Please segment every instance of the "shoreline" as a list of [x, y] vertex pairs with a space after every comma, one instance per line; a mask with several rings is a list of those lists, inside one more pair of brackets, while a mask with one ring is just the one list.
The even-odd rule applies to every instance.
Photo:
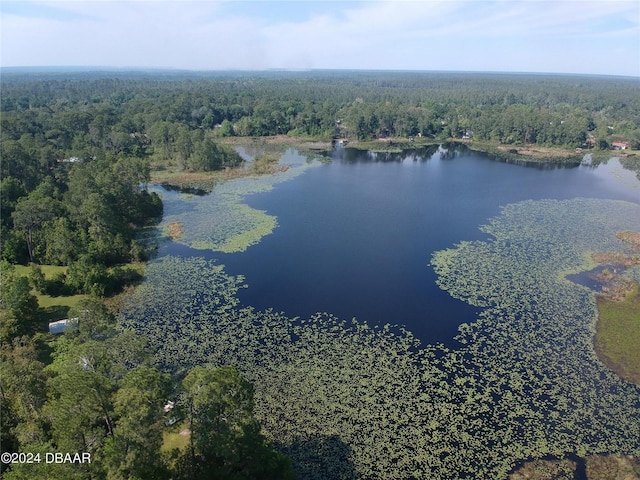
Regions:
[[[491, 155], [508, 162], [528, 162], [542, 164], [580, 165], [586, 155], [591, 155], [593, 160], [606, 160], [616, 156], [629, 157], [636, 155], [635, 151], [616, 155], [611, 150], [595, 150], [577, 151], [565, 148], [533, 145], [503, 145], [498, 143], [456, 139], [452, 138], [442, 140], [421, 138], [391, 137], [390, 138], [366, 140], [362, 141], [352, 140], [345, 141], [345, 148], [349, 148], [379, 153], [400, 153], [411, 150], [449, 144], [464, 146], [475, 152]], [[296, 137], [283, 135], [259, 137], [223, 137], [219, 143], [232, 147], [241, 147], [253, 153], [263, 150], [283, 155], [287, 149], [294, 148], [310, 156], [325, 155], [334, 149], [333, 140], [321, 137]], [[217, 184], [224, 181], [258, 174], [242, 166], [215, 171], [197, 171], [179, 170], [164, 166], [155, 169], [152, 165], [151, 184], [173, 186], [182, 189], [200, 189], [208, 192]], [[276, 171], [268, 171], [264, 174], [277, 173]]]
[[[368, 140], [340, 139], [345, 141], [345, 148], [350, 148], [380, 153], [400, 153], [404, 151], [432, 146], [448, 144], [463, 145], [473, 151], [497, 156], [505, 160], [538, 162], [543, 163], [580, 163], [587, 154], [596, 160], [604, 160], [616, 157], [633, 157], [640, 155], [640, 151], [632, 150], [623, 151], [541, 146], [536, 144], [502, 144], [495, 142], [453, 138], [441, 139], [418, 137], [389, 137]], [[225, 137], [221, 139], [221, 143], [233, 146], [262, 146], [272, 148], [296, 147], [301, 150], [316, 153], [332, 151], [334, 139], [319, 137], [297, 137], [285, 135], [259, 137]]]

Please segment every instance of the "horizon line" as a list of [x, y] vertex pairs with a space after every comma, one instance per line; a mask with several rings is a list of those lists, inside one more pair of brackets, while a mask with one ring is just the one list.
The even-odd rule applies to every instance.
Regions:
[[635, 79], [640, 79], [640, 74], [636, 75], [609, 73], [533, 71], [499, 70], [423, 69], [379, 68], [285, 68], [278, 67], [259, 69], [243, 68], [218, 68], [204, 69], [158, 66], [121, 66], [99, 65], [10, 65], [4, 66], [0, 65], [0, 71], [47, 72], [55, 73], [76, 72], [148, 72], [193, 73], [300, 73], [327, 72], [372, 72], [391, 73], [395, 72], [402, 73], [447, 73], [470, 74], [497, 74], [530, 75], [581, 76], [606, 77], [615, 77]]

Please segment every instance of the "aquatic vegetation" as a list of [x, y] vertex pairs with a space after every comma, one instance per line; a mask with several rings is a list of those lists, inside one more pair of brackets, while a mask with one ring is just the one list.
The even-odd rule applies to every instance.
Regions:
[[[182, 235], [173, 240], [196, 249], [218, 251], [226, 253], [240, 252], [259, 242], [265, 236], [273, 232], [277, 225], [277, 218], [263, 211], [249, 207], [244, 201], [245, 197], [252, 194], [271, 190], [275, 185], [295, 177], [317, 162], [305, 163], [299, 162], [289, 168], [281, 170], [274, 174], [232, 179], [214, 186], [212, 192], [207, 196], [200, 196], [183, 194], [166, 206], [161, 227], [165, 228], [169, 225], [178, 224], [182, 225]], [[289, 153], [289, 157], [296, 159], [295, 154]]]
[[[439, 276], [439, 285], [454, 296], [485, 308], [477, 322], [462, 329], [459, 338], [466, 346], [463, 352], [471, 357], [495, 397], [493, 411], [505, 413], [492, 418], [496, 425], [501, 425], [510, 435], [527, 432], [520, 442], [516, 437], [510, 451], [524, 457], [561, 456], [571, 451], [580, 455], [612, 451], [638, 454], [640, 447], [640, 402], [637, 388], [618, 379], [595, 356], [592, 340], [597, 313], [594, 295], [585, 287], [573, 284], [564, 278], [566, 273], [588, 270], [593, 263], [586, 253], [594, 251], [620, 250], [625, 247], [615, 236], [615, 232], [628, 227], [635, 229], [640, 222], [640, 206], [632, 203], [585, 199], [568, 201], [532, 201], [509, 205], [482, 230], [494, 236], [492, 240], [483, 242], [463, 242], [452, 249], [435, 253], [432, 263]], [[511, 416], [519, 425], [505, 423]]]
[[158, 351], [157, 360], [159, 364], [170, 370], [175, 370], [174, 366], [187, 365], [202, 363], [202, 357], [197, 353], [201, 350], [200, 341], [204, 335], [217, 334], [213, 319], [226, 317], [238, 303], [236, 295], [239, 288], [243, 287], [243, 278], [230, 276], [224, 273], [223, 267], [199, 258], [183, 259], [175, 257], [164, 257], [150, 263], [145, 271], [145, 282], [136, 289], [135, 294], [125, 300], [122, 308], [125, 314], [121, 324], [131, 326], [149, 339], [151, 348]]
[[[291, 318], [274, 311], [239, 307], [236, 295], [244, 279], [227, 275], [222, 266], [197, 258], [162, 258], [147, 266], [147, 280], [123, 311], [120, 323], [146, 336], [160, 366], [177, 374], [196, 364], [233, 365], [255, 385], [256, 414], [270, 440], [291, 457], [300, 478], [332, 478], [333, 472], [349, 472], [345, 478], [505, 478], [517, 465], [529, 459], [573, 453], [582, 456], [611, 452], [640, 455], [640, 388], [617, 377], [598, 360], [592, 345], [597, 306], [592, 291], [565, 278], [567, 274], [592, 268], [591, 251], [619, 251], [625, 247], [614, 232], [640, 229], [640, 206], [629, 202], [578, 199], [566, 201], [531, 201], [508, 205], [482, 229], [492, 237], [484, 241], [463, 242], [433, 255], [431, 264], [439, 276], [439, 285], [453, 296], [483, 308], [475, 322], [460, 326], [459, 350], [421, 344], [411, 333], [397, 326], [372, 327], [363, 322], [342, 320], [321, 312], [307, 319]], [[401, 325], [402, 318], [388, 320]]]

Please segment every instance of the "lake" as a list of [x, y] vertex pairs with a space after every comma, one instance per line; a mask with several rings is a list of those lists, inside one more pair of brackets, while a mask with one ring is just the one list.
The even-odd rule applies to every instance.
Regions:
[[[278, 226], [274, 232], [243, 252], [228, 254], [192, 249], [172, 242], [163, 246], [159, 254], [194, 255], [217, 259], [233, 275], [244, 275], [249, 288], [239, 291], [241, 303], [260, 309], [272, 308], [291, 316], [307, 317], [318, 311], [326, 311], [348, 321], [353, 317], [371, 324], [398, 324], [407, 328], [425, 343], [441, 343], [454, 348], [458, 325], [475, 321], [478, 309], [452, 297], [437, 286], [435, 273], [429, 264], [433, 252], [451, 247], [462, 241], [488, 238], [478, 228], [500, 212], [500, 206], [529, 199], [569, 199], [577, 197], [620, 199], [640, 203], [640, 183], [633, 172], [623, 169], [615, 158], [598, 167], [588, 165], [572, 166], [508, 163], [460, 146], [423, 149], [396, 154], [373, 153], [340, 148], [331, 154], [330, 161], [277, 185], [271, 191], [245, 196], [245, 204], [278, 217]], [[294, 150], [288, 150], [280, 163], [300, 162], [301, 156]], [[168, 207], [175, 193], [165, 192], [164, 201]]]

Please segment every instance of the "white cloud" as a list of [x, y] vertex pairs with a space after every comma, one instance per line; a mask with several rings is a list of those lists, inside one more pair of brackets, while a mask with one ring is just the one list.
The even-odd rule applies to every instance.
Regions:
[[[568, 68], [574, 71], [606, 73], [613, 65], [619, 74], [640, 75], [640, 1], [552, 1], [540, 0], [458, 1], [452, 0], [308, 2], [304, 4], [288, 2], [201, 1], [95, 1], [70, 0], [62, 1], [2, 3], [2, 65], [72, 65], [155, 66], [202, 69], [324, 68], [493, 69], [521, 69], [533, 71]], [[604, 66], [585, 65], [588, 55], [608, 51], [609, 63]]]

